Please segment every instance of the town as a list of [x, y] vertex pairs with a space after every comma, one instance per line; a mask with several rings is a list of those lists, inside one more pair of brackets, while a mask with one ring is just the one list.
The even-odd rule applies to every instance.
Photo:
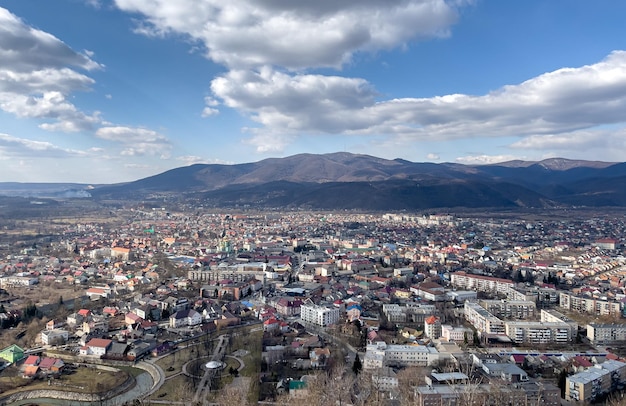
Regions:
[[136, 205], [110, 209], [98, 216], [21, 219], [1, 224], [0, 259], [0, 360], [0, 404], [45, 404], [49, 399], [112, 404], [290, 404], [296, 403], [374, 405], [534, 405], [619, 404], [626, 382], [626, 260], [623, 237], [626, 232], [625, 213], [600, 213], [574, 209], [541, 213], [362, 213], [350, 212], [220, 210], [197, 207]]

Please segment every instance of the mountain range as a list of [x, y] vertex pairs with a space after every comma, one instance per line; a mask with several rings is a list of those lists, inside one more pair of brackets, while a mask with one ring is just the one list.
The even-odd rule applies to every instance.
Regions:
[[[166, 198], [194, 201], [206, 206], [229, 207], [336, 209], [387, 210], [414, 210], [434, 208], [526, 208], [588, 206], [586, 207], [626, 206], [626, 163], [615, 163], [554, 158], [536, 162], [514, 161], [490, 165], [465, 165], [453, 163], [418, 163], [400, 159], [389, 160], [370, 156], [343, 152], [328, 154], [301, 154], [283, 158], [272, 158], [250, 163], [232, 165], [198, 164], [174, 169], [129, 183], [91, 186], [71, 184], [59, 189], [56, 197], [79, 197], [88, 195], [95, 200], [146, 200]], [[23, 194], [29, 184], [12, 184], [14, 189], [21, 185]], [[7, 184], [0, 184], [0, 193], [9, 189]], [[55, 197], [47, 183], [46, 192], [49, 197]]]

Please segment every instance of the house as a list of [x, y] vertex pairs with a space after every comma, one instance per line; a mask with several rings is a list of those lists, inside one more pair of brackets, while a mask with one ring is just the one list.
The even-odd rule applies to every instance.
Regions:
[[278, 313], [282, 315], [287, 317], [296, 316], [300, 314], [300, 307], [303, 302], [299, 299], [287, 298], [281, 298], [276, 304], [275, 308]]
[[57, 329], [65, 325], [65, 322], [53, 319], [46, 323], [46, 329], [48, 330], [52, 330]]
[[271, 318], [263, 322], [263, 331], [268, 332], [275, 331], [279, 330], [280, 326], [280, 321], [274, 318]]
[[81, 347], [79, 351], [80, 355], [88, 355], [101, 356], [105, 355], [110, 348], [112, 344], [112, 340], [108, 339], [96, 338], [92, 338], [85, 346]]
[[14, 344], [8, 347], [7, 347], [0, 351], [0, 358], [5, 360], [10, 363], [14, 363], [24, 358], [24, 350], [20, 347]]
[[311, 350], [309, 354], [310, 359], [311, 363], [311, 367], [318, 368], [316, 367], [321, 367], [325, 366], [326, 362], [330, 356], [330, 352], [329, 348], [316, 348]]
[[125, 324], [128, 326], [138, 324], [144, 321], [144, 319], [135, 313], [131, 312], [130, 312], [125, 315]]
[[43, 357], [38, 365], [41, 372], [48, 373], [60, 373], [63, 369], [65, 365], [63, 360], [59, 359], [60, 358]]
[[93, 287], [88, 289], [87, 289], [85, 293], [92, 300], [96, 300], [102, 298], [108, 298], [109, 296], [110, 291], [100, 288]]
[[354, 303], [349, 305], [346, 308], [346, 316], [348, 320], [348, 321], [352, 322], [352, 321], [360, 319], [362, 311], [361, 305]]
[[58, 345], [65, 344], [67, 341], [70, 333], [66, 330], [58, 329], [53, 329], [51, 330], [46, 330], [42, 331], [41, 336], [41, 340], [43, 345]]
[[170, 327], [175, 328], [179, 328], [185, 326], [193, 326], [201, 324], [202, 320], [201, 314], [196, 311], [192, 309], [184, 309], [176, 312], [170, 316], [169, 321]]

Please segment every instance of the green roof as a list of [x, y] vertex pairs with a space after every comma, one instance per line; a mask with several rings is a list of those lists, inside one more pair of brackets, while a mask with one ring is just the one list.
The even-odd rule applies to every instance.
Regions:
[[289, 390], [292, 390], [303, 389], [306, 387], [306, 383], [303, 381], [299, 381], [293, 380], [289, 382]]

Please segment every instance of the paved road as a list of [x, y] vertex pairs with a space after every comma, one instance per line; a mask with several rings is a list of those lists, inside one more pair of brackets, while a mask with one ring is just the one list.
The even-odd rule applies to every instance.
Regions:
[[[194, 404], [199, 402], [200, 399], [204, 399], [202, 401], [204, 404], [206, 396], [205, 393], [211, 389], [211, 381], [219, 371], [215, 369], [206, 369], [203, 377], [194, 395], [193, 402]], [[228, 344], [229, 336], [227, 335], [221, 335], [219, 338], [219, 342], [215, 348], [213, 356], [211, 357], [211, 361], [222, 361]]]

